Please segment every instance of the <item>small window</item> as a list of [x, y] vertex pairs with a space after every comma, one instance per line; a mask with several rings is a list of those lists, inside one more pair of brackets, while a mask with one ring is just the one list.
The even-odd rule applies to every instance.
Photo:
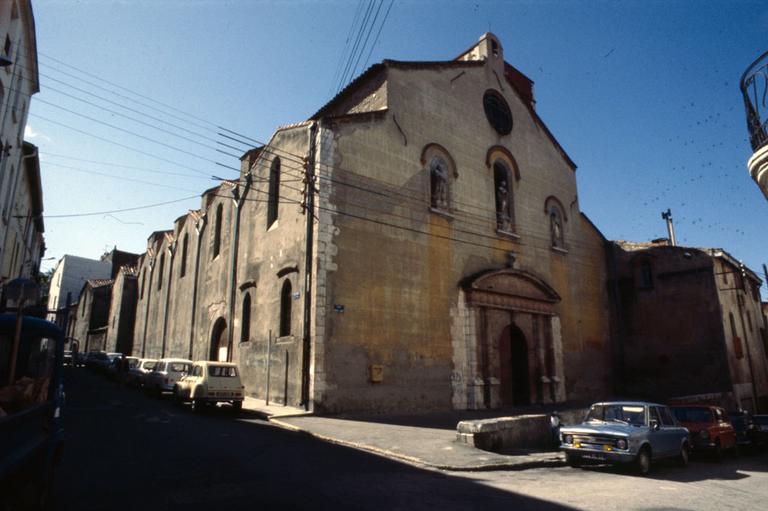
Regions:
[[237, 377], [237, 371], [235, 367], [231, 366], [209, 366], [209, 376], [214, 377]]
[[12, 47], [12, 43], [10, 38], [7, 34], [4, 46], [4, 53], [6, 57], [10, 57], [10, 55]]
[[497, 228], [502, 231], [509, 232], [514, 232], [514, 214], [513, 193], [511, 183], [511, 175], [509, 170], [505, 164], [500, 160], [493, 163], [494, 181], [495, 205], [497, 224]]
[[189, 234], [185, 233], [183, 238], [182, 245], [181, 263], [180, 274], [180, 278], [184, 277], [186, 273], [187, 254], [188, 240], [188, 235]]
[[291, 335], [292, 291], [291, 281], [286, 279], [283, 284], [281, 291], [280, 304], [280, 322], [279, 335], [280, 337]]
[[653, 288], [653, 279], [652, 268], [651, 263], [647, 261], [643, 261], [640, 265], [639, 270], [639, 287], [644, 289], [648, 289]]
[[751, 317], [751, 315], [749, 311], [746, 312], [749, 331], [752, 332], [753, 332], [753, 327]]
[[658, 407], [658, 411], [662, 421], [661, 424], [665, 426], [676, 426], [676, 422], [672, 415], [667, 407]]
[[220, 254], [221, 238], [222, 221], [223, 207], [221, 203], [217, 206], [215, 220], [215, 226], [213, 234], [214, 237], [213, 242], [212, 254], [212, 258], [216, 258]]
[[249, 342], [250, 338], [251, 309], [251, 300], [250, 293], [246, 293], [245, 297], [243, 298], [242, 309], [242, 316], [241, 337], [240, 342], [243, 343]]
[[143, 269], [142, 272], [141, 282], [140, 293], [140, 299], [142, 300], [144, 299], [145, 279], [146, 269]]
[[278, 220], [279, 208], [279, 195], [281, 166], [280, 159], [281, 158], [275, 157], [270, 168], [268, 195], [267, 222], [267, 230]]
[[162, 289], [163, 279], [164, 267], [165, 259], [165, 255], [164, 252], [161, 256], [159, 261], [158, 274], [157, 289], [158, 291]]

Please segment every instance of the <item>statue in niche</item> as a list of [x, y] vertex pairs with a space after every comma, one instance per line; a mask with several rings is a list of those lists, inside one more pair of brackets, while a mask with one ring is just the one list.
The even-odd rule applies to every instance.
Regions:
[[430, 162], [431, 192], [431, 206], [437, 209], [448, 210], [448, 176], [447, 165], [443, 159], [436, 156]]
[[504, 231], [511, 231], [511, 218], [509, 212], [509, 196], [508, 187], [506, 179], [501, 179], [498, 183], [496, 194], [497, 220], [498, 228]]
[[550, 214], [550, 222], [552, 242], [552, 247], [564, 248], [563, 237], [562, 224], [560, 216], [557, 211], [553, 208]]

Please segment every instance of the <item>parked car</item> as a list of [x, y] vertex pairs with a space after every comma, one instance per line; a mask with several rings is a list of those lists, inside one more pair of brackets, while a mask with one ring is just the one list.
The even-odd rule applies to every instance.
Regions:
[[[107, 373], [110, 378], [116, 378], [119, 371], [119, 366], [123, 357], [115, 357], [112, 361], [107, 368]], [[128, 371], [137, 364], [139, 359], [136, 357], [129, 356], [125, 358], [128, 364]]]
[[728, 412], [728, 417], [736, 433], [738, 445], [740, 449], [745, 448], [753, 448], [764, 443], [764, 437], [758, 427], [755, 423], [752, 414], [746, 410], [737, 410]]
[[181, 377], [177, 382], [174, 389], [174, 395], [179, 401], [192, 403], [193, 409], [197, 410], [206, 405], [214, 405], [220, 402], [231, 403], [235, 410], [241, 410], [244, 397], [244, 387], [241, 382], [237, 366], [232, 363], [204, 361], [197, 361], [189, 373]]
[[91, 351], [86, 354], [85, 359], [85, 366], [90, 369], [97, 370], [101, 367], [108, 361], [108, 357], [106, 352], [102, 351]]
[[138, 387], [142, 387], [144, 385], [146, 376], [154, 367], [157, 362], [157, 359], [145, 359], [138, 359], [137, 363], [129, 369], [126, 379], [126, 384]]
[[691, 443], [693, 451], [704, 451], [709, 452], [719, 461], [722, 457], [724, 451], [730, 451], [735, 454], [739, 453], [736, 433], [723, 408], [709, 405], [674, 405], [671, 409], [678, 421], [689, 430], [691, 437]]
[[565, 453], [568, 464], [574, 468], [586, 464], [634, 464], [637, 471], [643, 476], [650, 471], [653, 462], [666, 458], [676, 458], [681, 466], [687, 466], [689, 457], [690, 447], [689, 432], [679, 424], [666, 406], [660, 404], [644, 402], [601, 402], [592, 405], [584, 422], [578, 425], [562, 427], [560, 431], [561, 448]]
[[757, 415], [753, 415], [753, 419], [755, 427], [755, 434], [757, 445], [763, 447], [768, 446], [768, 415], [764, 414]]
[[152, 370], [146, 374], [144, 381], [144, 388], [149, 392], [160, 395], [164, 392], [172, 392], [177, 381], [191, 370], [193, 362], [191, 360], [183, 359], [168, 358], [158, 360]]

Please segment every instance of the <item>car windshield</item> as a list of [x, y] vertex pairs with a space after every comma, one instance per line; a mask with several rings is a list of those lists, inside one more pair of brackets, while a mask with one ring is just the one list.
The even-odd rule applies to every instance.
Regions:
[[707, 408], [685, 407], [672, 408], [675, 417], [681, 422], [712, 422], [712, 412]]
[[237, 377], [237, 371], [235, 367], [231, 366], [218, 366], [210, 365], [209, 368], [209, 376], [216, 377]]
[[169, 363], [167, 371], [180, 373], [183, 372], [188, 372], [190, 368], [190, 364], [179, 362], [173, 362]]
[[635, 425], [636, 426], [641, 426], [645, 424], [645, 420], [644, 407], [637, 405], [611, 404], [606, 404], [602, 405], [594, 405], [590, 410], [586, 420], [591, 421], [615, 422]]

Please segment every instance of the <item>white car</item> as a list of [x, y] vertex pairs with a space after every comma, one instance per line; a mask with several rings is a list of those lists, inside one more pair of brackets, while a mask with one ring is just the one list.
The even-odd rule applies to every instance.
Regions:
[[138, 387], [142, 387], [146, 376], [154, 367], [157, 361], [156, 359], [139, 359], [136, 365], [131, 366], [126, 377], [126, 384]]
[[202, 408], [202, 406], [222, 402], [231, 403], [236, 411], [241, 409], [244, 397], [244, 387], [241, 382], [237, 366], [232, 363], [207, 361], [199, 361], [194, 364], [190, 372], [179, 379], [174, 388], [174, 396], [181, 402], [191, 402], [194, 410]]
[[193, 362], [186, 359], [166, 358], [158, 360], [152, 370], [146, 374], [144, 381], [144, 387], [148, 392], [153, 393], [159, 396], [164, 392], [172, 392], [177, 381], [184, 375], [190, 372]]

